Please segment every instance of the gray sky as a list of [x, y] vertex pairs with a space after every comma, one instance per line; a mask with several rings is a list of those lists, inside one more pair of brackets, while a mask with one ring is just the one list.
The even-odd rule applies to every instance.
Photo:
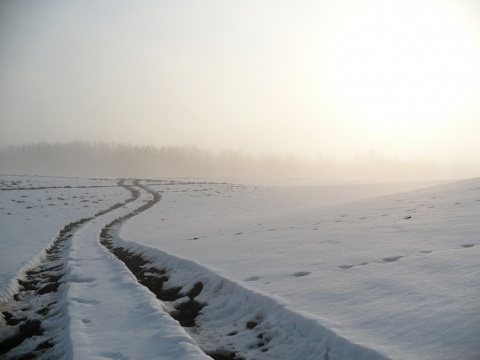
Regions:
[[311, 158], [322, 155], [345, 160], [374, 151], [385, 156], [480, 163], [480, 5], [474, 0], [420, 0], [284, 1], [280, 0], [142, 1], [107, 0], [97, 1], [48, 1], [3, 0], [0, 4], [0, 146], [45, 141], [100, 140], [160, 146], [190, 144], [213, 150], [240, 149], [253, 153], [290, 153]]

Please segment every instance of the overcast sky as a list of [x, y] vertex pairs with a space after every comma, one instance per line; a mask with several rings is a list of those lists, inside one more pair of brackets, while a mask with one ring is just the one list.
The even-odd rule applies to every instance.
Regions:
[[209, 149], [240, 149], [253, 153], [290, 153], [311, 158], [321, 155], [344, 159], [374, 151], [387, 156], [436, 160], [480, 162], [480, 2], [472, 0], [377, 0], [284, 1], [280, 0], [142, 1], [107, 0], [49, 1], [1, 0], [0, 6], [0, 147], [43, 141], [100, 140], [160, 146], [190, 144]]

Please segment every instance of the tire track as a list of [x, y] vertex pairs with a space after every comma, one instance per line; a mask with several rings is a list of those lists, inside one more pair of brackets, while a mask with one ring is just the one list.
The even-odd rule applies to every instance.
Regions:
[[108, 188], [117, 187], [114, 185], [91, 185], [87, 186], [50, 186], [30, 187], [26, 187], [4, 188], [0, 188], [0, 191], [15, 191], [34, 190], [39, 190], [60, 189], [80, 189], [101, 188]]
[[[152, 198], [143, 205], [122, 218], [119, 218], [104, 226], [100, 233], [100, 243], [104, 246], [128, 267], [139, 283], [145, 286], [160, 300], [165, 304], [169, 314], [181, 324], [204, 352], [215, 360], [278, 359], [328, 359], [359, 358], [386, 359], [374, 350], [360, 346], [340, 337], [314, 320], [285, 308], [283, 304], [269, 297], [245, 288], [239, 284], [223, 277], [189, 260], [181, 259], [157, 249], [148, 248], [137, 243], [123, 241], [119, 235], [120, 227], [130, 218], [150, 208], [162, 199], [159, 193], [137, 181], [134, 185], [139, 187], [150, 194]], [[126, 186], [131, 191], [136, 191], [132, 186]]]
[[[0, 334], [0, 355], [5, 359], [13, 359], [52, 358], [54, 353], [56, 358], [63, 358], [69, 346], [69, 337], [65, 335], [68, 324], [66, 305], [64, 299], [66, 295], [65, 285], [67, 278], [66, 264], [73, 235], [86, 223], [123, 206], [135, 200], [139, 195], [138, 191], [130, 191], [131, 196], [124, 201], [113, 205], [91, 216], [69, 223], [62, 228], [54, 239], [51, 245], [46, 248], [38, 264], [27, 270], [24, 275], [17, 279], [20, 289], [7, 304], [3, 304], [0, 309], [5, 323]], [[125, 180], [118, 181], [118, 186], [125, 187]]]
[[[127, 243], [119, 238], [120, 227], [129, 219], [152, 207], [162, 199], [159, 193], [135, 180], [129, 186], [124, 179], [117, 184], [131, 192], [128, 199], [94, 215], [68, 224], [62, 228], [38, 265], [28, 270], [23, 278], [18, 279], [22, 288], [2, 312], [10, 330], [8, 334], [0, 335], [0, 353], [4, 359], [26, 359], [39, 358], [71, 359], [72, 341], [69, 335], [70, 325], [65, 282], [70, 281], [70, 290], [74, 284], [74, 272], [69, 265], [70, 261], [82, 261], [78, 246], [84, 240], [97, 241], [124, 263], [137, 280], [166, 305], [168, 313], [181, 324], [211, 358], [218, 360], [271, 359], [283, 358], [314, 359], [343, 358], [335, 355], [335, 349], [370, 353], [370, 349], [362, 349], [354, 344], [349, 344], [315, 322], [290, 311], [274, 300], [244, 288], [233, 282], [192, 263], [185, 265], [185, 261], [166, 254], [156, 258], [155, 249], [149, 249], [135, 243]], [[110, 223], [87, 223], [134, 201], [145, 202], [132, 211], [122, 210], [123, 216], [109, 214]], [[89, 247], [82, 245], [81, 254], [89, 253]], [[83, 300], [83, 288], [76, 287]], [[83, 262], [77, 269], [88, 269]], [[99, 235], [99, 240], [94, 235], [94, 230]], [[98, 299], [95, 292], [91, 299]], [[119, 299], [123, 292], [117, 292]]]
[[[139, 187], [152, 195], [152, 199], [148, 201], [143, 205], [135, 210], [124, 216], [116, 219], [103, 227], [100, 233], [100, 243], [104, 246], [120, 260], [126, 265], [136, 278], [138, 282], [148, 288], [158, 299], [171, 305], [169, 314], [185, 328], [196, 328], [196, 319], [200, 312], [209, 303], [195, 299], [201, 294], [204, 286], [202, 282], [195, 282], [193, 286], [186, 292], [182, 292], [183, 286], [167, 286], [166, 283], [169, 279], [170, 275], [166, 268], [161, 268], [154, 266], [150, 260], [141, 253], [130, 250], [116, 244], [115, 240], [118, 236], [118, 232], [120, 227], [124, 222], [157, 204], [161, 199], [161, 195], [147, 186], [141, 185], [139, 180], [135, 180], [133, 185]], [[214, 351], [204, 352], [215, 360], [245, 360], [234, 351], [220, 348]], [[132, 196], [139, 196], [138, 190], [130, 186], [123, 185], [125, 188], [132, 192]], [[211, 342], [216, 342], [214, 338]]]

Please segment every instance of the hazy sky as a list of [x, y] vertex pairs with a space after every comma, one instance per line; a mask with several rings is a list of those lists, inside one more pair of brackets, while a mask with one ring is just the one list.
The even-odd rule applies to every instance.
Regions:
[[241, 149], [254, 153], [290, 153], [310, 157], [325, 155], [343, 159], [373, 151], [389, 156], [454, 161], [480, 161], [480, 2], [472, 0], [350, 0], [309, 1], [255, 0], [230, 1], [220, 0], [165, 1], [83, 0], [41, 1], [1, 0], [0, 5], [0, 146], [45, 141], [101, 140], [161, 146], [191, 144], [210, 149]]

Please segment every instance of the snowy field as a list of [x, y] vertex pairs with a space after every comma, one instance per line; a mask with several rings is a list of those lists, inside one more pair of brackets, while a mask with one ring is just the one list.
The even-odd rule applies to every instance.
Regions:
[[[129, 181], [1, 176], [0, 304], [0, 354], [9, 360], [29, 353], [39, 358], [96, 359], [254, 359], [480, 359], [479, 251], [480, 247], [480, 178], [442, 184], [351, 184], [320, 186], [243, 185], [241, 181], [181, 179]], [[36, 331], [26, 331], [38, 323]]]
[[30, 262], [36, 262], [35, 255], [39, 254], [52, 240], [62, 226], [70, 222], [93, 214], [127, 197], [129, 192], [118, 186], [115, 180], [37, 177], [0, 176], [0, 257], [0, 303], [4, 301], [15, 292], [15, 285], [12, 281], [23, 267], [28, 267]]

